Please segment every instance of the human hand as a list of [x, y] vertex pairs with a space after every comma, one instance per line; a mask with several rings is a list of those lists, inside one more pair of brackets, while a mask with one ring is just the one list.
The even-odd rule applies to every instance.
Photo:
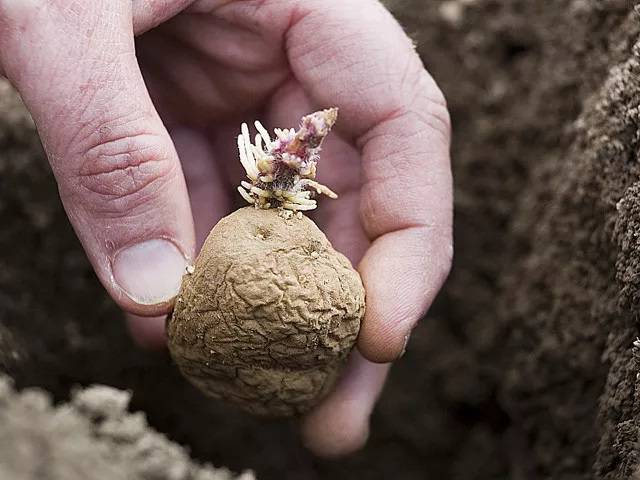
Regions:
[[[234, 145], [240, 122], [259, 119], [269, 128], [295, 126], [302, 115], [331, 105], [340, 107], [340, 121], [324, 147], [318, 179], [341, 195], [336, 201], [324, 199], [313, 217], [335, 246], [358, 265], [367, 291], [367, 309], [357, 347], [335, 391], [301, 422], [306, 444], [316, 453], [332, 456], [354, 451], [367, 440], [369, 418], [388, 371], [388, 364], [401, 354], [411, 329], [430, 305], [449, 271], [452, 254], [452, 194], [449, 158], [449, 120], [443, 97], [417, 56], [409, 39], [381, 4], [374, 0], [22, 0], [0, 0], [0, 71], [14, 84], [33, 116], [59, 186], [61, 200], [99, 278], [111, 296], [126, 311], [137, 315], [130, 318], [131, 331], [140, 344], [155, 345], [164, 342], [164, 319], [151, 317], [167, 314], [180, 284], [182, 273], [213, 224], [234, 207], [235, 186], [243, 176]], [[140, 35], [135, 57], [134, 35]]]

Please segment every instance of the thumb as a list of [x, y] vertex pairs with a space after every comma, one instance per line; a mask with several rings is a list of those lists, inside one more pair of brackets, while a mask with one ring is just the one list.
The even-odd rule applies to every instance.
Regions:
[[63, 205], [101, 282], [122, 308], [138, 315], [157, 315], [168, 311], [179, 288], [183, 272], [194, 250], [193, 223], [184, 179], [175, 149], [148, 95], [135, 56], [130, 0], [98, 0], [90, 2], [75, 2], [51, 0], [10, 0], [0, 3], [0, 67], [20, 92], [35, 121], [58, 184]]

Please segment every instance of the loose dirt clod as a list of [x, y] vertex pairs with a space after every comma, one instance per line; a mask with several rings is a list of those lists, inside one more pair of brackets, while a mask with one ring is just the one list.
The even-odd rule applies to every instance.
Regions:
[[96, 385], [75, 392], [70, 402], [54, 406], [48, 393], [39, 389], [29, 389], [17, 392], [9, 378], [0, 373], [0, 480], [27, 480], [36, 479], [61, 480], [255, 480], [254, 475], [248, 471], [238, 476], [227, 470], [199, 464], [190, 459], [186, 449], [169, 441], [166, 437], [149, 427], [143, 413], [130, 413], [127, 408], [132, 394], [111, 387]]
[[[328, 128], [316, 136], [324, 111], [304, 118], [300, 132], [287, 131], [258, 160], [271, 177], [261, 180], [255, 174], [251, 181], [263, 183], [258, 189], [247, 183], [244, 197], [255, 205], [241, 209], [221, 220], [212, 230], [204, 245], [191, 274], [185, 276], [173, 315], [168, 324], [169, 348], [174, 359], [185, 376], [206, 393], [228, 401], [254, 414], [269, 416], [285, 416], [304, 413], [320, 401], [330, 389], [355, 342], [365, 307], [365, 292], [360, 278], [346, 257], [335, 251], [321, 230], [308, 217], [291, 212], [311, 205], [309, 185], [319, 192], [324, 188], [312, 180], [320, 144], [335, 119], [335, 111], [326, 111], [334, 115]], [[255, 165], [255, 158], [248, 159], [245, 143], [239, 141], [244, 165], [249, 176]], [[305, 137], [299, 133], [310, 126], [313, 134]], [[293, 143], [295, 148], [287, 149], [286, 141]]]

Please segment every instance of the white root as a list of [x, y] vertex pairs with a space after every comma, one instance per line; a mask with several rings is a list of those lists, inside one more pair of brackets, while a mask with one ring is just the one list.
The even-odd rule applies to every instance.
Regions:
[[299, 197], [310, 199], [311, 197], [312, 192], [307, 190], [301, 190], [303, 191], [298, 191], [295, 195]]
[[299, 195], [286, 194], [285, 197], [288, 201], [294, 203], [304, 205], [316, 205], [316, 201]]
[[257, 187], [250, 187], [250, 192], [261, 197], [266, 198], [271, 198], [272, 196], [271, 192], [261, 189]]
[[254, 163], [250, 162], [247, 157], [246, 151], [245, 140], [242, 134], [238, 138], [238, 146], [240, 157], [240, 161], [248, 177], [253, 181], [257, 179], [259, 174], [258, 170]]
[[315, 190], [319, 194], [323, 194], [333, 199], [338, 198], [337, 194], [327, 187], [313, 180], [307, 179], [301, 179], [295, 186], [300, 189], [304, 188], [309, 187]]
[[306, 211], [315, 209], [317, 205], [304, 205], [296, 204], [288, 202], [283, 202], [282, 205], [283, 208], [294, 211]]
[[236, 188], [238, 191], [245, 200], [250, 204], [255, 204], [255, 202], [251, 195], [241, 187], [240, 186]]
[[253, 154], [253, 146], [251, 143], [251, 139], [248, 128], [247, 124], [243, 123], [241, 127], [242, 135], [244, 143], [247, 161], [257, 172], [256, 161]]
[[264, 143], [267, 149], [271, 149], [273, 145], [268, 132], [265, 128], [259, 121], [255, 121], [254, 125], [259, 133], [260, 137], [264, 140]]

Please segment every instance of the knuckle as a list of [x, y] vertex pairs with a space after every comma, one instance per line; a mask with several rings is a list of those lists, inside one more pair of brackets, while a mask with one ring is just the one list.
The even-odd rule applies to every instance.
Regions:
[[446, 99], [442, 91], [424, 68], [417, 74], [417, 79], [410, 90], [410, 98], [409, 102], [411, 114], [419, 124], [423, 125], [436, 133], [444, 145], [449, 146], [451, 135], [451, 119]]
[[426, 68], [417, 52], [412, 48], [403, 61], [403, 68], [399, 70], [400, 96], [397, 111], [408, 111], [421, 123], [427, 126], [432, 130], [439, 133], [443, 140], [448, 144], [451, 130], [451, 122], [446, 99], [444, 94]]
[[122, 136], [103, 136], [98, 143], [83, 150], [75, 178], [74, 193], [86, 207], [103, 214], [117, 216], [135, 209], [152, 201], [164, 191], [163, 187], [174, 178], [177, 172], [176, 164], [170, 153], [172, 148], [161, 135], [146, 133], [135, 133]]

